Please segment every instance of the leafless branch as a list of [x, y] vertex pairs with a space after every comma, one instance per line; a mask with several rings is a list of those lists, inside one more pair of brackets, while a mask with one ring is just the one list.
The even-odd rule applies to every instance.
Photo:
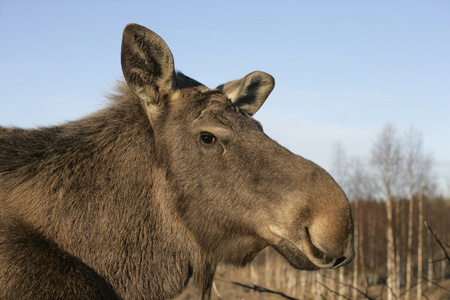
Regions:
[[343, 298], [347, 299], [351, 300], [352, 299], [348, 297], [335, 291], [331, 289], [321, 282], [319, 281], [317, 281], [317, 282], [329, 291], [334, 294], [338, 296], [345, 297]]
[[286, 299], [293, 300], [299, 300], [299, 299], [291, 297], [281, 292], [274, 291], [257, 285], [248, 285], [233, 281], [227, 279], [222, 277], [216, 276], [215, 275], [215, 279], [222, 281], [231, 283], [239, 286], [257, 291], [261, 293], [267, 293], [276, 294]]
[[395, 294], [393, 290], [387, 283], [387, 282], [384, 284], [387, 288], [392, 294], [392, 296], [396, 299], [398, 299], [397, 295]]
[[433, 231], [431, 227], [430, 226], [426, 220], [424, 223], [425, 225], [431, 233], [443, 251], [444, 252], [447, 259], [450, 263], [450, 257], [448, 253], [442, 243]]
[[[322, 276], [326, 278], [330, 278], [339, 284], [343, 285], [355, 290], [366, 298], [366, 299], [375, 300], [375, 299], [370, 297], [367, 293], [368, 292], [364, 292], [350, 284], [343, 283], [338, 280], [335, 279], [330, 277], [323, 274]], [[352, 298], [348, 298], [330, 289], [321, 282], [317, 281], [320, 284], [330, 291], [338, 295], [342, 296], [347, 299], [351, 299]]]
[[444, 257], [434, 260], [431, 262], [432, 264], [440, 262], [444, 260], [448, 260], [448, 258], [447, 257]]
[[422, 279], [428, 282], [429, 282], [434, 285], [450, 293], [450, 290], [442, 286], [437, 283], [426, 278], [427, 277], [422, 277]]

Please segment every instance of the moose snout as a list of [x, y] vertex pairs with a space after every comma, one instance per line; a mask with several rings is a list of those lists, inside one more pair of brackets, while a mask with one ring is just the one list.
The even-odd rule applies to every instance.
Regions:
[[311, 270], [325, 268], [337, 268], [345, 265], [351, 262], [354, 258], [353, 237], [353, 227], [351, 218], [344, 220], [344, 223], [339, 224], [335, 224], [329, 218], [320, 218], [294, 231], [284, 230], [277, 226], [269, 226], [269, 231], [275, 235], [273, 246], [286, 258], [291, 265], [297, 268]]
[[345, 218], [335, 218], [334, 220], [324, 217], [316, 220], [308, 227], [304, 228], [303, 240], [306, 245], [306, 250], [310, 255], [309, 259], [316, 265], [321, 268], [335, 268], [346, 265], [352, 261], [354, 257], [353, 236], [353, 226], [351, 217]]
[[353, 244], [352, 241], [340, 241], [339, 243], [332, 245], [328, 242], [324, 244], [315, 243], [311, 238], [310, 232], [307, 226], [304, 230], [305, 230], [305, 243], [308, 244], [310, 256], [310, 260], [317, 266], [321, 268], [337, 268], [345, 265], [349, 263], [353, 260], [354, 256]]

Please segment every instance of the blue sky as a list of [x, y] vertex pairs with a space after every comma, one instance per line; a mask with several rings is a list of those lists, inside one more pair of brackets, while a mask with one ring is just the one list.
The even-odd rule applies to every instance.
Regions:
[[339, 142], [350, 156], [359, 156], [363, 161], [369, 159], [371, 148], [378, 134], [386, 123], [394, 124], [400, 132], [413, 126], [423, 134], [425, 151], [434, 155], [436, 176], [443, 193], [450, 184], [450, 1], [438, 1], [170, 1], [40, 1], [0, 0], [0, 125], [30, 127], [55, 124], [79, 118], [105, 106], [105, 96], [122, 77], [120, 63], [120, 46], [123, 27], [128, 23], [138, 23], [151, 29], [164, 38], [174, 54], [176, 68], [210, 87], [241, 77], [257, 69], [272, 74], [276, 80], [276, 88], [262, 109], [255, 115], [270, 136], [294, 152], [330, 168], [333, 149]]

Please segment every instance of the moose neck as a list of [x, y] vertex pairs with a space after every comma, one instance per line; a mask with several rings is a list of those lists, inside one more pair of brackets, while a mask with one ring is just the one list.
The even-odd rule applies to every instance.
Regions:
[[[176, 211], [173, 199], [176, 195], [167, 183], [165, 171], [155, 162], [152, 130], [137, 99], [130, 94], [117, 96], [115, 105], [82, 120], [59, 127], [24, 132], [28, 137], [49, 132], [49, 140], [34, 151], [41, 153], [41, 159], [30, 166], [28, 172], [33, 168], [35, 179], [24, 183], [31, 186], [23, 191], [46, 191], [43, 195], [18, 194], [16, 189], [16, 197], [22, 199], [15, 209], [21, 212], [24, 222], [37, 225], [39, 231], [50, 241], [55, 243], [60, 248], [92, 268], [110, 282], [120, 297], [131, 295], [161, 299], [174, 297], [183, 289], [192, 274], [207, 295], [215, 267], [207, 255], [202, 254], [193, 237], [181, 224]], [[47, 188], [37, 188], [38, 184]]]

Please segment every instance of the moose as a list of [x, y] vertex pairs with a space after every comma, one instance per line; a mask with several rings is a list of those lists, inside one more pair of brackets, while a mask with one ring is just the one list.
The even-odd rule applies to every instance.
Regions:
[[148, 29], [136, 24], [128, 24], [123, 31], [121, 62], [125, 81], [120, 82], [104, 108], [86, 117], [60, 125], [30, 129], [0, 127], [0, 299], [170, 299], [180, 294], [190, 280], [194, 282], [202, 299], [209, 299], [216, 266], [221, 263], [241, 266], [250, 262], [265, 247], [272, 246], [295, 268], [309, 270], [340, 267], [353, 261], [353, 223], [349, 203], [342, 189], [326, 171], [314, 163], [285, 149], [265, 134], [260, 123], [252, 118], [274, 88], [275, 81], [271, 75], [258, 71], [211, 89], [175, 70], [173, 56], [163, 39]]

